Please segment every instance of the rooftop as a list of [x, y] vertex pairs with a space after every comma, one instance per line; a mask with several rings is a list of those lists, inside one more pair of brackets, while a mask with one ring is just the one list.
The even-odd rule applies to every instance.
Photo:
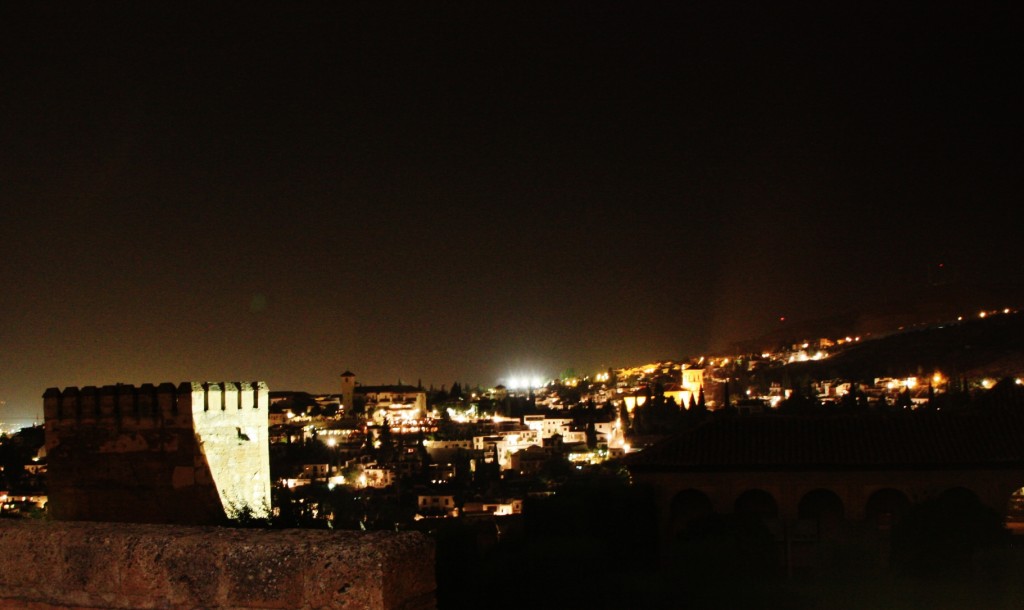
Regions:
[[669, 437], [651, 447], [626, 458], [627, 467], [636, 471], [676, 471], [830, 469], [887, 469], [977, 466], [1016, 468], [1024, 467], [1024, 413], [1006, 409], [994, 409], [986, 411], [804, 416], [777, 415], [738, 417], [708, 421], [686, 432]]

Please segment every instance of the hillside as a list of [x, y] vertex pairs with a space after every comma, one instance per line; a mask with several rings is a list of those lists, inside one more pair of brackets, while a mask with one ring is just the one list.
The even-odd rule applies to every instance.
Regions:
[[1009, 282], [997, 284], [987, 284], [959, 282], [934, 285], [903, 294], [880, 298], [876, 302], [818, 319], [787, 321], [785, 326], [755, 338], [738, 343], [733, 348], [732, 353], [756, 353], [807, 340], [849, 336], [880, 337], [910, 329], [926, 328], [956, 320], [958, 316], [974, 316], [981, 310], [1021, 309], [1024, 305], [1024, 284]]
[[929, 376], [939, 370], [946, 376], [990, 377], [995, 379], [1024, 376], [1024, 313], [1009, 313], [913, 329], [855, 343], [824, 360], [795, 363], [785, 366], [785, 372], [792, 378], [807, 376], [814, 378], [841, 378], [866, 381], [879, 377]]

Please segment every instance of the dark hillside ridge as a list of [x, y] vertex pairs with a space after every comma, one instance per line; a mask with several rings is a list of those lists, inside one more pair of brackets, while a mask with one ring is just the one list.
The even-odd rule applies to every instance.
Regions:
[[975, 317], [981, 311], [1024, 308], [1024, 283], [1010, 282], [994, 284], [966, 283], [962, 282], [933, 285], [908, 293], [879, 299], [877, 303], [829, 316], [812, 320], [788, 320], [783, 327], [758, 337], [735, 344], [731, 353], [757, 353], [810, 340], [856, 336], [867, 338], [876, 338], [903, 331], [924, 328], [955, 321], [958, 316]]
[[839, 378], [868, 382], [880, 377], [930, 376], [938, 370], [946, 376], [987, 377], [997, 378], [1017, 377], [1024, 373], [1024, 313], [1009, 313], [943, 324], [921, 329], [907, 330], [876, 339], [863, 340], [823, 360], [794, 363], [786, 366], [785, 370], [791, 379], [806, 376], [819, 379]]

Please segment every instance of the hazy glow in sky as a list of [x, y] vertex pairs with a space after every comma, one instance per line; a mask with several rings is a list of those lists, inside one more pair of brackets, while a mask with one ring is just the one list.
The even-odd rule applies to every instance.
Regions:
[[48, 9], [36, 3], [4, 3], [0, 19], [9, 29], [1, 46], [0, 160], [0, 421], [38, 414], [46, 387], [195, 380], [265, 380], [272, 390], [338, 391], [346, 368], [367, 384], [495, 385], [512, 370], [529, 375], [573, 369], [581, 374], [711, 352], [786, 324], [890, 302], [931, 284], [967, 280], [1001, 281], [1019, 276], [1021, 97], [1015, 86], [1023, 37], [1009, 6], [977, 2], [922, 7], [892, 3], [652, 3], [551, 2], [538, 6], [502, 5], [389, 7], [376, 3], [342, 3], [317, 10], [283, 4], [220, 12], [145, 3]]

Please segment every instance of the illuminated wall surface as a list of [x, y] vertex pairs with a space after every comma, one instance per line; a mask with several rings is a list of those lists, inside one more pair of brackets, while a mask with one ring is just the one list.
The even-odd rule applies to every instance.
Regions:
[[44, 407], [48, 476], [49, 512], [55, 519], [152, 523], [213, 524], [243, 513], [256, 517], [267, 516], [271, 507], [268, 432], [268, 389], [264, 382], [183, 383], [179, 384], [110, 385], [48, 389], [44, 395]]

